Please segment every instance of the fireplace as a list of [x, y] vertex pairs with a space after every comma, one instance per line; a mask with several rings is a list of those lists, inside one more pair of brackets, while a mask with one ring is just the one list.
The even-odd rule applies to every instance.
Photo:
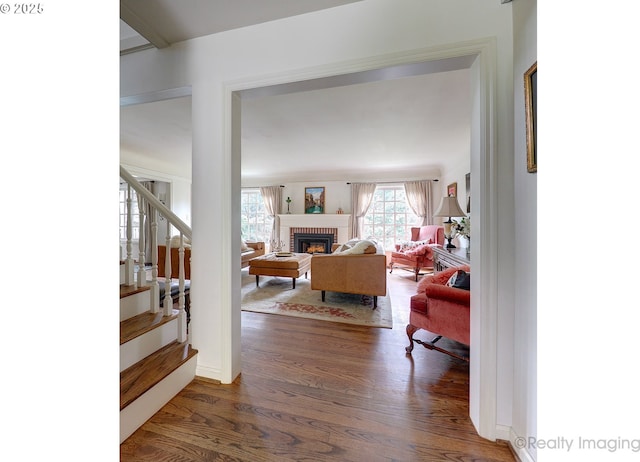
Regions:
[[[294, 242], [294, 233], [317, 234], [333, 234], [333, 244], [337, 244], [347, 242], [349, 238], [350, 226], [350, 214], [280, 214], [278, 216], [280, 220], [280, 236], [283, 241], [283, 251], [297, 252], [297, 248]], [[332, 247], [329, 246], [329, 253]]]
[[294, 252], [301, 253], [331, 253], [331, 248], [334, 241], [334, 234], [310, 233], [294, 233], [294, 244], [293, 246]]
[[290, 243], [289, 248], [292, 252], [301, 253], [331, 253], [332, 244], [338, 242], [338, 228], [298, 227], [290, 228]]

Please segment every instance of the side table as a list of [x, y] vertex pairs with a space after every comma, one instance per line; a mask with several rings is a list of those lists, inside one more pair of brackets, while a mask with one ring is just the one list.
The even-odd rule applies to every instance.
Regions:
[[438, 273], [448, 268], [464, 265], [470, 266], [470, 254], [468, 253], [466, 248], [457, 248], [449, 249], [442, 247], [433, 247], [433, 257], [434, 273]]

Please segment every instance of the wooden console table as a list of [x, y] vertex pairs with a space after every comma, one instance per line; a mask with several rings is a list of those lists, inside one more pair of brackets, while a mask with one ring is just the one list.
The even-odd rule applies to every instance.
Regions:
[[470, 254], [468, 254], [466, 248], [459, 248], [447, 249], [443, 247], [434, 247], [433, 250], [434, 273], [438, 273], [448, 268], [464, 265], [470, 266]]

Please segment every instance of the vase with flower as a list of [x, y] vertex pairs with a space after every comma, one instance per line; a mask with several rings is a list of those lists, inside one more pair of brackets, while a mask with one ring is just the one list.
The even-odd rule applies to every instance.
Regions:
[[470, 217], [463, 217], [460, 221], [452, 220], [455, 222], [452, 226], [452, 231], [455, 231], [455, 233], [463, 238], [467, 241], [467, 253], [470, 253], [470, 231], [471, 233]]

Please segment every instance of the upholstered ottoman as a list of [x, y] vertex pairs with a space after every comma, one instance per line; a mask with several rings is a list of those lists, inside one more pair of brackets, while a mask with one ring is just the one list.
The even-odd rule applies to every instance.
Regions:
[[278, 256], [275, 252], [249, 260], [249, 274], [256, 276], [256, 286], [259, 287], [259, 276], [291, 277], [293, 281], [293, 289], [295, 289], [296, 279], [304, 274], [306, 279], [311, 263], [311, 254], [303, 253], [293, 253], [289, 256]]

